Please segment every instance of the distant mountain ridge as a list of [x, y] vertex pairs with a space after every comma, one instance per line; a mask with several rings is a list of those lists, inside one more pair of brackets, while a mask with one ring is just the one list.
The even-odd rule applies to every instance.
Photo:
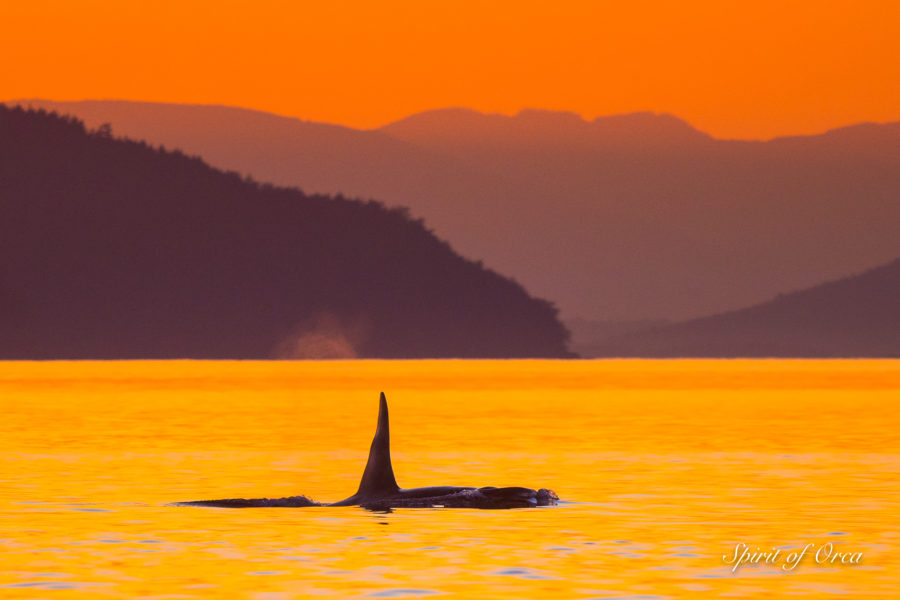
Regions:
[[110, 136], [103, 128], [89, 132], [79, 120], [0, 106], [0, 326], [0, 359], [242, 358], [292, 358], [567, 357], [567, 334], [550, 303], [530, 297], [518, 284], [461, 257], [401, 209], [388, 209], [379, 203], [305, 194], [213, 169], [199, 159]]
[[513, 116], [486, 114], [468, 109], [439, 109], [410, 116], [377, 129], [398, 139], [418, 144], [442, 146], [453, 143], [473, 143], [511, 146], [526, 143], [590, 146], [614, 143], [623, 144], [661, 144], [686, 143], [711, 140], [710, 136], [695, 129], [686, 122], [671, 115], [642, 112], [601, 117], [588, 121], [575, 113], [532, 109], [525, 109]]
[[380, 199], [394, 206], [406, 206], [460, 252], [516, 279], [533, 293], [555, 301], [567, 319], [578, 317], [599, 321], [682, 320], [735, 309], [763, 301], [785, 290], [800, 289], [857, 272], [900, 256], [900, 123], [856, 125], [818, 135], [778, 138], [763, 142], [714, 139], [672, 116], [643, 113], [585, 120], [573, 114], [530, 110], [511, 117], [457, 109], [427, 112], [369, 132], [318, 124], [241, 109], [120, 102], [32, 103], [85, 117], [90, 127], [109, 121], [116, 132], [199, 155], [215, 166], [252, 174], [255, 178], [314, 191]]
[[801, 291], [781, 295], [765, 303], [739, 310], [671, 325], [665, 325], [613, 338], [586, 351], [589, 356], [642, 357], [852, 357], [900, 358], [900, 259], [857, 275], [826, 283]]

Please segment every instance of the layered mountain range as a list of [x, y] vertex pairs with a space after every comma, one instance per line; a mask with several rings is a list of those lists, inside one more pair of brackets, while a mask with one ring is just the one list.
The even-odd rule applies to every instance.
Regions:
[[237, 108], [106, 101], [52, 102], [33, 100], [24, 103], [77, 115], [91, 127], [110, 122], [113, 132], [201, 156], [212, 164], [281, 185], [298, 185], [306, 191], [378, 199], [392, 206], [404, 206], [463, 254], [516, 279], [533, 293], [557, 303], [565, 317], [619, 322], [652, 319], [682, 320], [744, 307], [781, 294], [852, 274], [900, 256], [900, 123], [856, 125], [818, 135], [758, 141], [716, 140], [671, 115], [642, 113], [585, 120], [574, 114], [531, 110], [512, 116], [490, 115], [457, 108], [418, 114], [376, 130], [362, 131]]
[[[750, 141], [714, 139], [672, 115], [639, 113], [586, 120], [572, 113], [526, 110], [514, 116], [492, 115], [464, 109], [445, 109], [418, 114], [375, 130], [358, 130], [232, 107], [105, 101], [63, 102], [29, 100], [16, 102], [79, 116], [92, 129], [108, 123], [114, 133], [199, 155], [214, 165], [282, 185], [298, 186], [307, 191], [383, 200], [388, 206], [405, 207], [462, 254], [514, 278], [532, 293], [556, 303], [575, 335], [576, 349], [586, 355], [711, 356], [809, 355], [813, 356], [890, 355], [893, 342], [875, 336], [867, 347], [864, 336], [875, 332], [859, 323], [861, 334], [841, 350], [839, 338], [818, 336], [811, 324], [784, 337], [772, 336], [785, 322], [783, 298], [799, 298], [788, 305], [797, 311], [804, 300], [832, 307], [819, 326], [825, 333], [831, 321], [853, 311], [851, 290], [871, 279], [850, 277], [900, 255], [900, 123], [854, 125], [817, 135]], [[756, 343], [746, 329], [751, 321], [768, 343]], [[814, 286], [843, 278], [842, 286]], [[822, 298], [837, 293], [831, 305]], [[870, 307], [869, 313], [889, 317]]]

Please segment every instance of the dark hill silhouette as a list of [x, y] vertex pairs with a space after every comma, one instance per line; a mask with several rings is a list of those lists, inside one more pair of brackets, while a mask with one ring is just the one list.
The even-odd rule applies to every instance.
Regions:
[[900, 256], [900, 124], [864, 124], [816, 135], [759, 142], [716, 140], [672, 116], [643, 113], [585, 120], [568, 112], [525, 111], [511, 118], [458, 109], [430, 111], [372, 131], [360, 131], [231, 108], [112, 102], [42, 104], [86, 117], [91, 127], [111, 121], [114, 131], [201, 155], [213, 165], [252, 174], [255, 178], [317, 191], [378, 198], [397, 206], [407, 206], [464, 256], [482, 259], [490, 267], [514, 277], [533, 293], [557, 302], [564, 316], [607, 322], [655, 319], [682, 320], [752, 305], [788, 289], [799, 289], [851, 274]]
[[768, 302], [744, 309], [622, 336], [588, 350], [593, 356], [693, 357], [900, 357], [900, 259], [889, 264], [852, 276], [793, 293], [781, 295]]
[[529, 297], [519, 285], [459, 256], [401, 209], [388, 209], [379, 203], [318, 196], [258, 183], [211, 168], [199, 159], [112, 137], [102, 130], [90, 132], [76, 119], [0, 106], [0, 256], [0, 359], [97, 358], [438, 357], [566, 357], [566, 333], [549, 303]]

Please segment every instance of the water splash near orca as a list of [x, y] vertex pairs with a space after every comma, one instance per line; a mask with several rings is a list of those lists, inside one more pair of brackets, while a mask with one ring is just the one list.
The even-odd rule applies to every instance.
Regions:
[[429, 507], [503, 509], [555, 505], [558, 500], [557, 494], [551, 490], [542, 488], [537, 490], [521, 487], [473, 487], [441, 486], [406, 489], [399, 488], [394, 475], [390, 453], [390, 438], [388, 408], [386, 398], [383, 391], [380, 396], [378, 422], [365, 469], [357, 492], [344, 500], [332, 503], [318, 503], [305, 496], [297, 496], [273, 499], [227, 499], [194, 501], [175, 503], [180, 506], [199, 506], [229, 508], [272, 507], [358, 506], [371, 510], [389, 510], [393, 508], [425, 508]]

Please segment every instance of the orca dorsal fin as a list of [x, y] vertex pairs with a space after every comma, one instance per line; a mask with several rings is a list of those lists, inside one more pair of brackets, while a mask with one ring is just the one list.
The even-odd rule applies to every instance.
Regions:
[[357, 496], [369, 497], [386, 495], [396, 493], [399, 489], [393, 472], [390, 454], [389, 418], [386, 397], [382, 391], [380, 398], [377, 428], [371, 445], [369, 457], [357, 492]]

